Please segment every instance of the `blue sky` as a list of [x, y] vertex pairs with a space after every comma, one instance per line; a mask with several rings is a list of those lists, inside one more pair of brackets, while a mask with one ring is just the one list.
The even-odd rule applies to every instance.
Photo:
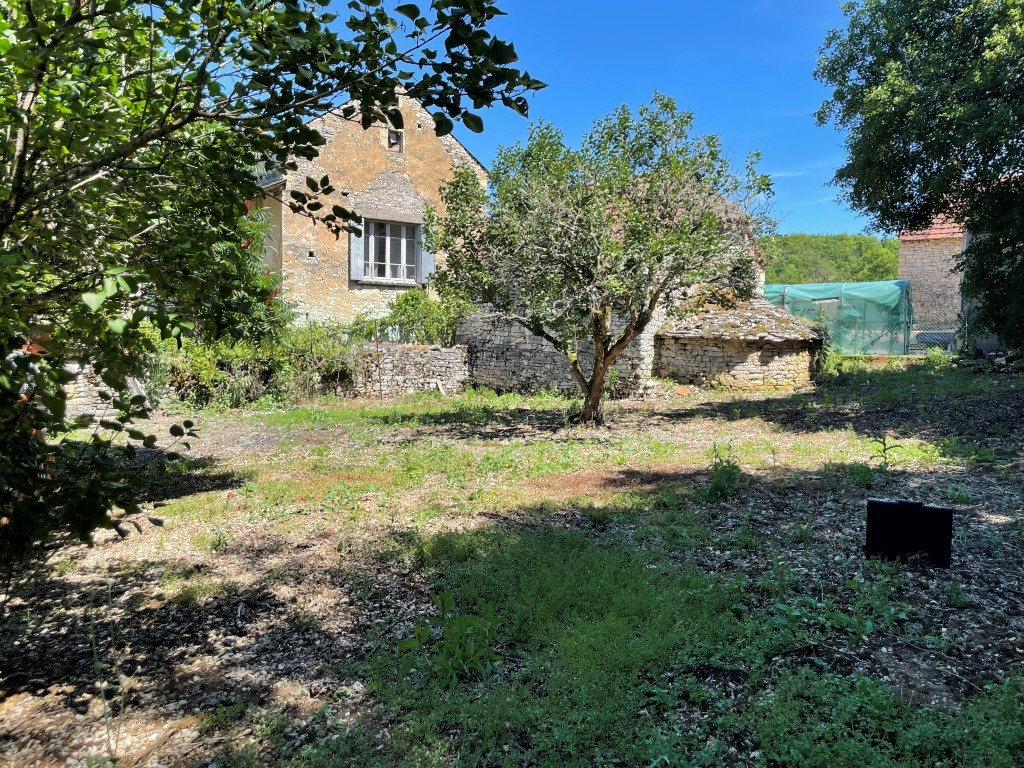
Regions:
[[[853, 233], [864, 231], [867, 222], [842, 203], [828, 183], [844, 156], [842, 137], [831, 127], [817, 128], [813, 113], [829, 93], [812, 76], [821, 45], [829, 29], [844, 25], [838, 0], [728, 0], [719, 3], [693, 0], [635, 2], [531, 0], [505, 0], [507, 15], [492, 26], [495, 33], [515, 44], [522, 66], [550, 86], [531, 99], [531, 118], [544, 118], [561, 128], [574, 143], [596, 119], [623, 103], [635, 107], [649, 100], [656, 89], [675, 98], [681, 107], [694, 113], [698, 132], [720, 134], [727, 150], [739, 161], [755, 149], [762, 153], [761, 170], [772, 175], [775, 188], [774, 208], [780, 232]], [[460, 127], [456, 134], [484, 164], [491, 162], [496, 148], [525, 138], [529, 122], [504, 108], [485, 112], [485, 133], [477, 136]]]

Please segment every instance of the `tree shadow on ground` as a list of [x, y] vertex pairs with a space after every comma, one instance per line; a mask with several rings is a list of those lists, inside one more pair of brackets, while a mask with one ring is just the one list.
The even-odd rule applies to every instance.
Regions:
[[467, 405], [459, 404], [452, 408], [437, 412], [419, 413], [399, 410], [373, 417], [370, 421], [381, 426], [403, 428], [422, 429], [458, 439], [480, 438], [487, 439], [498, 439], [533, 436], [556, 433], [569, 427], [572, 409], [562, 408], [534, 408], [522, 407], [504, 408], [471, 404]]
[[230, 470], [209, 471], [222, 465], [221, 459], [213, 457], [189, 457], [172, 460], [163, 459], [156, 461], [148, 462], [134, 470], [136, 497], [146, 503], [157, 503], [207, 492], [232, 490], [241, 487], [249, 478], [238, 472]]
[[[883, 472], [855, 464], [837, 464], [818, 471], [739, 473], [723, 496], [711, 497], [709, 472], [623, 469], [606, 474], [599, 490], [621, 491], [613, 504], [538, 504], [499, 516], [482, 530], [439, 534], [415, 527], [390, 528], [391, 534], [340, 551], [332, 537], [314, 532], [284, 536], [265, 529], [233, 538], [223, 553], [106, 562], [104, 567], [45, 578], [19, 590], [20, 603], [0, 627], [0, 703], [23, 696], [43, 702], [39, 717], [10, 718], [0, 729], [0, 754], [35, 737], [53, 759], [67, 757], [69, 722], [102, 722], [97, 696], [118, 704], [144, 738], [168, 730], [162, 762], [193, 764], [192, 753], [211, 733], [197, 734], [201, 717], [216, 716], [210, 728], [230, 735], [238, 722], [264, 735], [264, 764], [285, 763], [285, 755], [324, 735], [325, 724], [310, 718], [324, 705], [342, 722], [335, 730], [382, 716], [366, 692], [368, 662], [382, 652], [393, 653], [419, 617], [432, 611], [428, 595], [449, 588], [463, 610], [469, 582], [452, 574], [476, 572], [493, 580], [529, 583], [539, 559], [526, 557], [538, 531], [560, 528], [614, 556], [627, 576], [664, 560], [723, 580], [742, 578], [750, 600], [745, 610], [773, 627], [779, 604], [799, 606], [801, 600], [833, 600], [840, 612], [877, 621], [881, 628], [854, 645], [842, 624], [779, 656], [778, 669], [816, 663], [839, 673], [862, 672], [957, 702], [1022, 663], [1014, 648], [1024, 623], [1024, 594], [1018, 560], [1024, 536], [1009, 512], [1019, 500], [1003, 500], [1001, 508], [979, 503], [958, 512], [954, 567], [948, 571], [913, 565], [899, 568], [901, 585], [883, 601], [859, 607], [861, 583], [874, 572], [862, 556], [865, 495], [915, 488], [925, 501], [935, 481], [929, 472]], [[369, 753], [392, 759], [388, 727], [374, 728]], [[246, 706], [283, 713], [275, 728], [246, 719]], [[873, 614], [891, 604], [913, 607], [906, 622]], [[631, 680], [658, 678], [661, 661], [641, 664]], [[946, 589], [955, 580], [964, 603], [952, 611]], [[711, 665], [703, 673], [725, 685], [737, 682]], [[144, 749], [133, 741], [123, 762], [134, 764]], [[518, 673], [513, 664], [495, 679], [506, 682]], [[506, 552], [495, 572], [494, 546]], [[582, 580], [590, 560], [580, 559]], [[565, 550], [571, 564], [578, 550]]]
[[955, 439], [962, 442], [990, 444], [1001, 449], [1010, 449], [1022, 440], [1020, 434], [1012, 434], [1024, 426], [1020, 415], [1024, 412], [1024, 376], [1012, 375], [989, 376], [960, 370], [935, 372], [914, 368], [903, 370], [876, 370], [854, 374], [843, 374], [820, 383], [812, 389], [781, 396], [736, 396], [712, 400], [654, 415], [670, 421], [703, 417], [732, 421], [757, 417], [794, 433], [852, 428], [857, 434], [872, 438], [890, 435], [933, 441]]

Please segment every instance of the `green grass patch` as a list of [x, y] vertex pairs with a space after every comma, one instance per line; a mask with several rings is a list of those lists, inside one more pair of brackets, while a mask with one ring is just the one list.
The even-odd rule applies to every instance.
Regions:
[[543, 527], [521, 534], [498, 532], [443, 534], [418, 541], [413, 551], [417, 563], [455, 597], [456, 611], [473, 616], [496, 616], [494, 648], [499, 658], [492, 676], [478, 684], [451, 688], [415, 671], [403, 679], [395, 680], [396, 657], [390, 652], [374, 660], [374, 687], [388, 705], [405, 712], [407, 729], [395, 738], [396, 759], [414, 744], [446, 745], [468, 765], [590, 765], [599, 754], [636, 757], [637, 714], [646, 697], [642, 680], [659, 674], [683, 653], [697, 654], [706, 647], [725, 647], [741, 622], [743, 596], [738, 586], [709, 575], [680, 571], [671, 565], [623, 549], [599, 547], [580, 533]]

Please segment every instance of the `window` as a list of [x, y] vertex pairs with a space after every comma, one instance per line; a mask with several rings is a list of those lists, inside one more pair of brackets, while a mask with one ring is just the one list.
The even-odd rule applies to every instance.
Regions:
[[392, 128], [388, 130], [387, 145], [387, 150], [401, 153], [404, 151], [404, 138], [402, 130]]
[[410, 281], [416, 280], [417, 243], [418, 225], [375, 221], [367, 221], [364, 227], [364, 276], [368, 278]]

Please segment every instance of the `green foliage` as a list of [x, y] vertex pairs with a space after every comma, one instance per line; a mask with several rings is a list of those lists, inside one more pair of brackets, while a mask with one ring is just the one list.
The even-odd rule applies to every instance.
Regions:
[[716, 136], [693, 136], [693, 115], [680, 110], [671, 98], [658, 94], [634, 114], [624, 106], [594, 124], [577, 149], [567, 145], [563, 133], [546, 122], [532, 125], [527, 143], [500, 149], [491, 170], [489, 195], [471, 169], [461, 169], [441, 191], [446, 215], [428, 214], [425, 237], [433, 251], [447, 254], [447, 265], [434, 276], [440, 292], [487, 306], [549, 341], [565, 358], [585, 397], [581, 420], [597, 421], [606, 378], [614, 361], [646, 327], [659, 307], [674, 306], [693, 285], [750, 296], [754, 283], [755, 239], [770, 225], [765, 217], [753, 214], [757, 201], [770, 193], [769, 179], [755, 171], [757, 156], [752, 154], [743, 170], [734, 169]]
[[947, 370], [952, 367], [955, 357], [946, 353], [937, 347], [933, 347], [928, 349], [923, 358], [924, 365], [933, 372], [938, 373]]
[[895, 280], [897, 276], [899, 247], [899, 240], [882, 240], [866, 235], [828, 235], [790, 234], [775, 236], [774, 241], [773, 256], [766, 269], [766, 282], [773, 284], [790, 284]]
[[738, 493], [742, 472], [731, 445], [720, 445], [716, 444], [709, 453], [712, 462], [709, 468], [709, 480], [701, 490], [701, 497], [707, 501], [723, 501], [735, 498]]
[[890, 435], [883, 435], [880, 437], [871, 439], [871, 445], [876, 457], [879, 461], [879, 469], [884, 472], [888, 471], [895, 461], [895, 454], [897, 450], [902, 450], [904, 446], [893, 441]]
[[1024, 745], [1024, 684], [1019, 678], [990, 688], [961, 711], [951, 716], [936, 710], [912, 707], [885, 686], [860, 674], [845, 678], [806, 670], [784, 675], [776, 689], [756, 703], [756, 725], [762, 758], [767, 764], [809, 768], [826, 765], [842, 768], [893, 768], [931, 765], [1011, 767], [1017, 765]]
[[398, 647], [403, 650], [417, 652], [408, 667], [421, 667], [425, 673], [438, 679], [447, 685], [454, 686], [457, 682], [488, 676], [492, 670], [493, 663], [501, 657], [492, 649], [493, 637], [499, 622], [491, 606], [485, 604], [480, 615], [454, 613], [451, 595], [447, 591], [433, 597], [434, 605], [438, 612], [438, 616], [431, 616], [414, 627], [413, 635], [400, 643]]
[[291, 326], [272, 336], [264, 336], [258, 341], [222, 339], [206, 342], [185, 339], [180, 349], [165, 346], [163, 354], [170, 385], [179, 398], [195, 407], [235, 408], [259, 402], [276, 403], [304, 401], [329, 392], [351, 380], [353, 372], [360, 364], [364, 352], [347, 327], [330, 324], [312, 323], [306, 326]]
[[982, 300], [974, 310], [976, 323], [997, 333], [1010, 345], [1024, 343], [1024, 273], [1018, 256], [1024, 247], [1024, 150], [1019, 140], [1024, 104], [1020, 97], [1019, 64], [1024, 54], [1024, 28], [1018, 3], [986, 0], [860, 0], [843, 6], [849, 18], [846, 29], [830, 32], [815, 75], [833, 92], [818, 114], [819, 123], [832, 122], [846, 134], [847, 160], [834, 177], [854, 208], [869, 215], [880, 231], [895, 232], [927, 228], [939, 216], [959, 223], [976, 236], [960, 258], [965, 295]]
[[[449, 133], [456, 119], [475, 131], [483, 125], [475, 110], [500, 102], [523, 115], [527, 110], [525, 94], [544, 85], [513, 66], [515, 49], [486, 30], [500, 11], [491, 0], [462, 5], [434, 1], [424, 13], [412, 3], [390, 10], [379, 2], [351, 2], [344, 17], [326, 11], [320, 0], [279, 3], [160, 3], [158, 8], [137, 0], [91, 3], [43, 1], [5, 5], [0, 13], [0, 126], [0, 286], [0, 540], [0, 567], [6, 568], [35, 550], [56, 529], [84, 539], [131, 498], [126, 472], [111, 458], [110, 434], [135, 431], [125, 425], [141, 415], [139, 404], [118, 396], [98, 432], [86, 444], [61, 439], [74, 426], [63, 420], [69, 361], [90, 364], [114, 393], [127, 393], [126, 381], [155, 349], [145, 329], [156, 328], [163, 339], [245, 337], [254, 343], [275, 324], [276, 284], [260, 262], [259, 233], [267, 214], [245, 210], [262, 193], [256, 181], [269, 167], [295, 171], [295, 158], [312, 159], [324, 143], [315, 119], [334, 109], [365, 126], [399, 119], [397, 96], [402, 91], [432, 113], [437, 134]], [[326, 178], [285, 202], [338, 233], [355, 220]]]
[[450, 294], [443, 295], [440, 299], [433, 298], [426, 289], [416, 288], [401, 293], [391, 303], [385, 316], [376, 316], [368, 312], [360, 313], [348, 329], [353, 338], [367, 340], [399, 340], [411, 343], [450, 346], [454, 344], [456, 329], [469, 310], [469, 305]]
[[[409, 739], [418, 744], [436, 742], [440, 732], [453, 734], [465, 765], [532, 764], [542, 766], [589, 765], [597, 754], [625, 754], [627, 764], [643, 764], [638, 753], [635, 715], [646, 699], [640, 680], [654, 678], [667, 668], [679, 651], [723, 646], [738, 623], [733, 610], [742, 599], [740, 591], [708, 574], [677, 572], [623, 549], [599, 547], [578, 532], [544, 527], [519, 533], [492, 531], [442, 534], [417, 541], [416, 562], [459, 599], [461, 612], [481, 615], [489, 604], [502, 618], [494, 640], [516, 649], [516, 658], [497, 661], [495, 673], [482, 686], [449, 688], [442, 682], [395, 681], [393, 655], [383, 654], [373, 665], [373, 684], [389, 704], [411, 714]], [[511, 745], [507, 763], [502, 763], [503, 745]]]

